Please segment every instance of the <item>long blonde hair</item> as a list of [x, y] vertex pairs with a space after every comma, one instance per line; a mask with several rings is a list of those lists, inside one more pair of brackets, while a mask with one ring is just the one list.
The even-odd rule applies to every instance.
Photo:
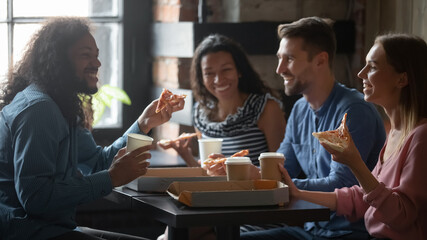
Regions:
[[388, 63], [392, 65], [396, 72], [401, 73], [406, 73], [408, 85], [403, 88], [401, 94], [399, 101], [400, 115], [401, 121], [403, 128], [403, 133], [401, 137], [398, 149], [402, 146], [403, 142], [408, 135], [417, 125], [422, 119], [427, 117], [427, 95], [425, 94], [427, 91], [427, 44], [422, 38], [407, 34], [385, 34], [377, 37], [375, 43], [382, 45], [385, 51]]

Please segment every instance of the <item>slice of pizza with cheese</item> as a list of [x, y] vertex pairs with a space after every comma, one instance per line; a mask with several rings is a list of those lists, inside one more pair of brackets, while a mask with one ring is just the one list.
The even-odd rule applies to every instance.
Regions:
[[201, 133], [185, 133], [185, 132], [181, 134], [181, 135], [174, 139], [163, 139], [158, 142], [162, 147], [169, 147], [169, 145], [173, 142], [182, 140], [187, 139], [189, 139], [195, 137], [201, 137]]
[[[219, 158], [209, 158], [207, 159], [202, 163], [206, 166], [211, 166], [215, 164], [222, 163], [224, 163], [225, 162], [227, 158], [221, 157], [217, 157]], [[243, 157], [249, 154], [249, 150], [247, 149], [234, 153], [232, 156], [229, 157]]]
[[348, 147], [350, 139], [350, 135], [346, 126], [347, 114], [348, 113], [345, 113], [342, 120], [340, 125], [337, 129], [328, 131], [318, 132], [313, 132], [312, 135], [317, 138], [320, 142], [325, 144], [337, 151], [342, 152]]
[[164, 88], [159, 98], [159, 99], [155, 112], [157, 113], [161, 111], [168, 105], [169, 105], [173, 106], [178, 104], [181, 99], [185, 99], [187, 95], [183, 94], [179, 95], [178, 94], [174, 94], [170, 91], [168, 89]]

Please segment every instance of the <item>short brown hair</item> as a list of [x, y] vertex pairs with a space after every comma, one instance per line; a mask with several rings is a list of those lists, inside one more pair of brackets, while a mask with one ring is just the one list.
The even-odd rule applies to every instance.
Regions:
[[313, 56], [323, 51], [327, 52], [329, 57], [329, 66], [332, 70], [333, 64], [333, 60], [335, 55], [336, 49], [336, 41], [334, 32], [332, 27], [333, 23], [332, 19], [327, 19], [316, 17], [307, 17], [291, 23], [279, 25], [277, 31], [279, 38], [302, 38], [304, 41], [303, 49], [308, 52], [309, 60], [311, 60]]

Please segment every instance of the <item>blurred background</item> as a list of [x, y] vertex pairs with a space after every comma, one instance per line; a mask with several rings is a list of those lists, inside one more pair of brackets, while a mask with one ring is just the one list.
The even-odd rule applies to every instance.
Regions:
[[[293, 21], [302, 17], [313, 16], [327, 17], [337, 21], [334, 27], [338, 41], [338, 53], [335, 70], [337, 80], [349, 86], [360, 89], [360, 83], [356, 75], [363, 65], [365, 56], [377, 34], [391, 31], [412, 33], [427, 38], [427, 0], [58, 0], [0, 0], [0, 81], [4, 81], [9, 66], [19, 60], [28, 40], [46, 18], [54, 16], [78, 16], [89, 17], [94, 24], [94, 34], [99, 48], [102, 65], [100, 72], [100, 84], [108, 84], [124, 89], [132, 100], [132, 105], [128, 106], [113, 100], [111, 107], [106, 109], [101, 120], [95, 126], [94, 135], [98, 143], [104, 145], [109, 144], [131, 125], [147, 104], [156, 97], [163, 86], [178, 91], [189, 89], [189, 70], [193, 50], [204, 37], [211, 33], [222, 33], [240, 42], [248, 53], [253, 64], [267, 84], [281, 94], [283, 86], [282, 80], [275, 74], [277, 60], [275, 55], [278, 45], [276, 30], [278, 24]], [[191, 122], [191, 106], [187, 106], [185, 110], [173, 119], [170, 124], [166, 124], [154, 130], [152, 134], [156, 139], [177, 137], [183, 131], [192, 131]], [[289, 113], [295, 99], [284, 98], [285, 112]]]
[[[377, 34], [389, 32], [402, 32], [416, 34], [427, 40], [427, 0], [36, 0], [0, 0], [0, 81], [4, 81], [9, 67], [19, 60], [28, 40], [46, 18], [54, 16], [81, 16], [91, 18], [94, 28], [94, 35], [100, 50], [100, 60], [102, 64], [99, 75], [100, 85], [107, 84], [121, 88], [126, 91], [132, 101], [131, 106], [125, 105], [118, 101], [113, 101], [111, 107], [106, 109], [101, 120], [94, 127], [93, 133], [98, 144], [109, 145], [133, 123], [147, 104], [158, 96], [163, 86], [175, 92], [189, 94], [185, 110], [175, 115], [170, 122], [155, 129], [151, 134], [156, 141], [163, 138], [173, 138], [184, 132], [194, 132], [191, 121], [191, 107], [192, 103], [189, 79], [189, 70], [194, 49], [203, 38], [212, 33], [222, 33], [240, 42], [249, 55], [252, 63], [267, 84], [283, 97], [285, 113], [289, 115], [293, 103], [297, 97], [289, 98], [283, 96], [283, 80], [275, 74], [277, 63], [276, 53], [279, 42], [276, 35], [277, 25], [310, 16], [328, 17], [336, 21], [334, 27], [338, 44], [335, 72], [337, 81], [360, 90], [361, 83], [355, 74], [363, 67], [365, 56]], [[163, 226], [144, 229], [138, 228], [135, 224], [145, 220], [141, 216], [107, 203], [97, 204], [82, 207], [79, 217], [81, 223], [90, 226], [109, 229], [118, 228], [126, 232], [142, 232], [150, 237], [163, 230]], [[124, 223], [115, 221], [117, 214], [124, 215], [130, 220]]]

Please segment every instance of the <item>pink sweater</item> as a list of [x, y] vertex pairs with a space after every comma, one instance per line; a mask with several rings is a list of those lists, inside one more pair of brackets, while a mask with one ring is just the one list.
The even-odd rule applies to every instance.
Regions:
[[[427, 120], [424, 120], [421, 124], [412, 131], [406, 139], [402, 147], [401, 151], [394, 154], [384, 163], [378, 162], [372, 173], [381, 184], [367, 195], [361, 187], [356, 185], [350, 188], [335, 189], [337, 200], [337, 214], [346, 216], [350, 221], [359, 219], [364, 216], [366, 228], [372, 236], [380, 238], [403, 239], [427, 239], [427, 138]], [[380, 159], [382, 159], [384, 152], [384, 147], [380, 154]]]

